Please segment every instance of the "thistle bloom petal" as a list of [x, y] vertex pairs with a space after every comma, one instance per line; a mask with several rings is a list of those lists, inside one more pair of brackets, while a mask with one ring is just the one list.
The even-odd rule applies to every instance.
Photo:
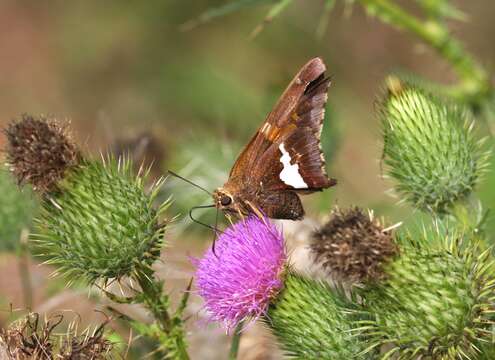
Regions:
[[197, 267], [196, 276], [199, 293], [205, 301], [205, 307], [211, 316], [209, 320], [220, 322], [228, 330], [234, 327], [241, 321], [245, 319], [257, 319], [260, 315], [265, 314], [270, 301], [276, 296], [283, 285], [283, 269], [287, 258], [282, 233], [269, 220], [251, 216], [227, 229], [217, 240], [214, 254], [210, 248], [202, 258], [195, 261]]

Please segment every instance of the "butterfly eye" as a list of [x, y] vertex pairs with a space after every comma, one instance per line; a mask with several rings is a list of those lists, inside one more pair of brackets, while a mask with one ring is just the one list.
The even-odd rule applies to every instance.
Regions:
[[222, 206], [227, 206], [231, 204], [232, 200], [232, 198], [228, 196], [225, 195], [221, 197], [220, 202]]

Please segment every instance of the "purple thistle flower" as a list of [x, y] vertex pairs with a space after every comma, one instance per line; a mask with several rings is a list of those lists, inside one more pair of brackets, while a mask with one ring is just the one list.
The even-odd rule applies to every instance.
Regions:
[[238, 222], [221, 234], [216, 243], [216, 256], [210, 248], [202, 258], [194, 261], [197, 267], [196, 278], [198, 290], [205, 302], [205, 307], [211, 315], [210, 320], [220, 322], [228, 330], [234, 327], [241, 321], [249, 318], [254, 320], [265, 313], [270, 302], [283, 286], [283, 269], [287, 258], [282, 233], [267, 219], [261, 219], [255, 216], [251, 216]]

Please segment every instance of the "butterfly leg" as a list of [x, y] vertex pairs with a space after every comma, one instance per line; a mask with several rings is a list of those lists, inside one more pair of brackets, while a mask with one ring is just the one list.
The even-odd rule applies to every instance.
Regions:
[[227, 213], [225, 213], [225, 215], [230, 224], [233, 225], [234, 223], [232, 219], [232, 218], [231, 214]]
[[250, 208], [258, 217], [264, 221], [265, 217], [261, 211], [253, 204], [250, 201], [246, 200], [245, 202]]

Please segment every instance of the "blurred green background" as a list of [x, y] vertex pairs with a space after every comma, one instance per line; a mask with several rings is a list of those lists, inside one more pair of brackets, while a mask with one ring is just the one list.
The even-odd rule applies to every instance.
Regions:
[[[73, 1], [0, 0], [0, 126], [24, 113], [52, 115], [70, 122], [75, 136], [87, 151], [97, 156], [100, 151], [127, 149], [139, 153], [138, 158], [156, 158], [153, 176], [161, 176], [170, 168], [211, 190], [223, 184], [237, 154], [257, 128], [299, 67], [312, 57], [319, 56], [324, 59], [333, 78], [322, 140], [330, 175], [338, 179], [338, 186], [321, 194], [305, 197], [305, 204], [311, 219], [326, 215], [333, 205], [345, 206], [351, 204], [373, 208], [378, 215], [387, 217], [392, 222], [407, 220], [415, 216], [406, 206], [397, 206], [397, 199], [387, 193], [391, 186], [381, 175], [380, 164], [381, 151], [379, 122], [375, 112], [375, 104], [386, 75], [397, 70], [412, 72], [441, 83], [452, 83], [455, 78], [448, 64], [410, 34], [401, 32], [365, 15], [360, 6], [346, 7], [342, 0], [328, 16], [326, 30], [317, 36], [318, 25], [322, 19], [324, 1], [296, 1], [252, 40], [250, 34], [261, 22], [269, 9], [267, 5], [246, 8], [187, 31], [181, 31], [181, 26], [208, 9], [227, 3], [223, 0]], [[464, 42], [469, 50], [493, 73], [495, 62], [495, 2], [491, 0], [459, 0], [453, 2], [470, 17], [468, 22], [451, 22], [454, 34]], [[182, 263], [186, 275], [176, 276], [183, 280], [189, 275], [186, 254], [195, 254], [209, 244], [211, 237], [183, 216], [178, 220], [170, 238], [170, 258]], [[184, 215], [191, 206], [210, 203], [202, 192], [171, 178], [165, 186], [163, 197], [173, 194], [175, 202], [172, 212]], [[22, 305], [15, 280], [0, 283], [2, 304]], [[492, 172], [482, 186], [480, 196], [486, 208], [495, 206], [495, 176]], [[48, 294], [35, 295], [34, 304], [44, 304]], [[410, 0], [398, 2], [416, 11]], [[142, 142], [152, 145], [141, 155]], [[215, 214], [211, 212], [204, 221], [213, 221]], [[8, 270], [10, 259], [0, 265]], [[495, 221], [490, 219], [490, 229], [495, 230]]]

